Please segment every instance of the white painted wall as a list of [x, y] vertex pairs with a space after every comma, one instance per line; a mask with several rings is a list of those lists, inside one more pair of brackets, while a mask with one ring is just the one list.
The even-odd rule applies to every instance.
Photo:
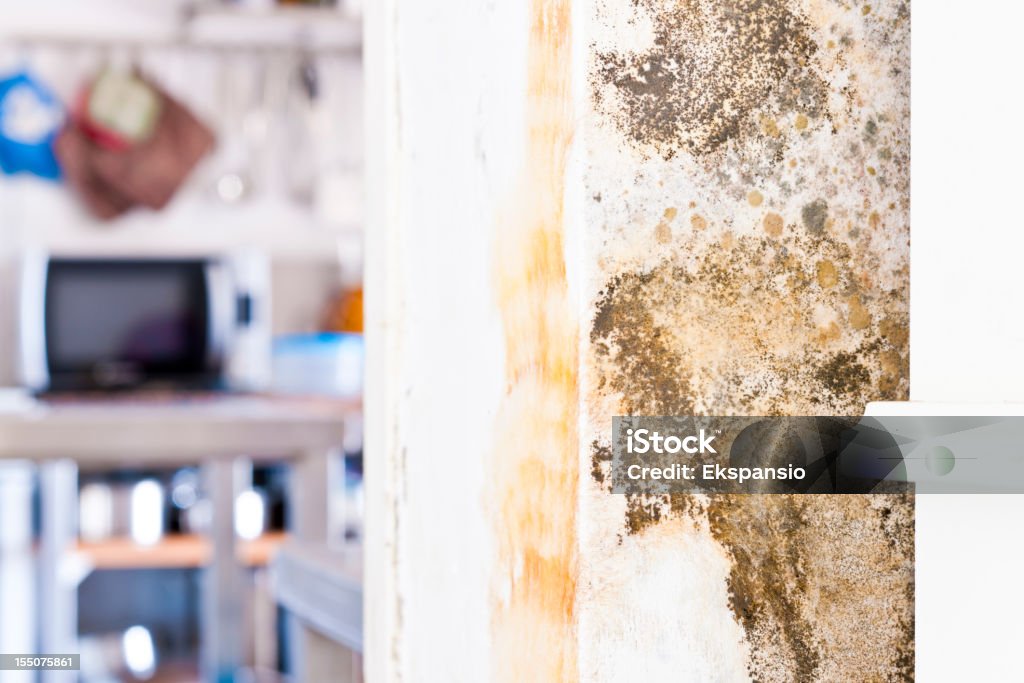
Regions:
[[954, 14], [939, 3], [920, 2], [913, 6], [912, 181], [911, 399], [919, 400], [975, 401], [1024, 400], [1024, 223], [1024, 188], [1020, 164], [1024, 154], [1024, 139], [1016, 122], [1022, 101], [1019, 85], [1020, 41], [1015, 28], [1024, 16], [1020, 6], [998, 0], [984, 0]]
[[[955, 13], [941, 3], [917, 2], [912, 7], [913, 55], [912, 130], [913, 140], [911, 274], [911, 398], [918, 401], [991, 402], [1024, 401], [1024, 220], [1021, 163], [1024, 145], [1016, 119], [1021, 108], [1019, 26], [1024, 13], [1018, 5], [997, 0], [983, 0]], [[1010, 680], [1020, 675], [1019, 648], [1024, 630], [1016, 616], [1024, 612], [1024, 594], [1017, 590], [1024, 554], [1018, 520], [1024, 519], [1024, 496], [931, 496], [917, 498], [917, 677], [919, 681]], [[953, 409], [954, 414], [991, 414], [997, 407], [925, 405], [921, 414]], [[1009, 409], [1023, 415], [1023, 404]]]
[[525, 74], [525, 3], [421, 3], [384, 0], [367, 5], [368, 160], [367, 297], [367, 360], [366, 435], [367, 461], [366, 674], [369, 681], [481, 681], [490, 678], [490, 566], [494, 550], [491, 520], [481, 513], [487, 455], [493, 448], [494, 421], [504, 386], [502, 334], [493, 292], [492, 254], [496, 203], [518, 170]]

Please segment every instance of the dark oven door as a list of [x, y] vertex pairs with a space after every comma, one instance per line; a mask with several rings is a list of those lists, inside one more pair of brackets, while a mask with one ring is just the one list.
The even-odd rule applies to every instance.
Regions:
[[221, 371], [219, 359], [211, 351], [211, 286], [207, 276], [207, 262], [199, 259], [149, 260], [53, 258], [49, 260], [45, 281], [44, 327], [49, 390], [108, 390], [157, 385], [176, 388], [210, 386], [217, 382]]

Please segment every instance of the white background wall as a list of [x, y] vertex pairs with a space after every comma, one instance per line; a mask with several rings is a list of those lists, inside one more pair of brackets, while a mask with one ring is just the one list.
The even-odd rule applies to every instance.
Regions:
[[[1024, 136], [1022, 132], [1021, 26], [1024, 13], [1019, 4], [998, 0], [985, 0], [957, 6], [930, 0], [912, 2], [912, 109], [911, 398], [921, 401], [1024, 401]], [[919, 496], [917, 500], [917, 681], [1019, 680], [1024, 596], [1020, 588], [1024, 557], [1020, 520], [1024, 519], [1024, 496]]]
[[1021, 123], [1023, 97], [1021, 92], [1022, 42], [1019, 30], [1024, 13], [1017, 3], [983, 0], [952, 10], [948, 4], [923, 0], [912, 5], [912, 147], [912, 196], [911, 389], [912, 399], [969, 401], [1024, 400], [1024, 132]]
[[[366, 431], [367, 470], [366, 575], [367, 681], [413, 680], [488, 681], [491, 658], [490, 622], [494, 555], [493, 519], [482, 513], [489, 451], [494, 448], [494, 423], [505, 384], [501, 320], [495, 306], [493, 254], [494, 208], [513, 191], [520, 160], [508, 151], [521, 149], [527, 30], [526, 3], [482, 3], [469, 0], [447, 3], [382, 1], [367, 10], [366, 70], [368, 107], [367, 356]], [[446, 136], [450, 130], [476, 133]]]

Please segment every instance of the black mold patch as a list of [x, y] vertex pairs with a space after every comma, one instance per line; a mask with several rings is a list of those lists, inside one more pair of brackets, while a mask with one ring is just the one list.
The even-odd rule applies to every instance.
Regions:
[[625, 274], [610, 279], [600, 296], [591, 332], [591, 341], [603, 356], [615, 355], [618, 371], [603, 380], [607, 390], [622, 394], [622, 409], [625, 414], [642, 415], [692, 415], [693, 405], [684, 358], [672, 348], [669, 331], [655, 322], [646, 301], [647, 284], [651, 277], [643, 274]]
[[609, 85], [617, 97], [614, 106], [606, 108], [619, 128], [639, 146], [655, 148], [666, 160], [684, 150], [696, 156], [710, 155], [732, 141], [742, 145], [756, 140], [771, 147], [779, 159], [785, 150], [776, 118], [799, 112], [811, 117], [826, 115], [827, 86], [814, 68], [817, 47], [808, 22], [796, 3], [789, 0], [680, 0], [672, 4], [654, 0], [635, 0], [635, 4], [650, 14], [655, 31], [652, 47], [636, 54], [611, 51], [598, 54], [593, 86], [595, 99], [600, 103]]
[[824, 200], [818, 199], [804, 206], [801, 211], [801, 218], [806, 229], [810, 232], [816, 234], [822, 233], [825, 227], [828, 215], [828, 205]]
[[608, 478], [605, 469], [611, 462], [613, 456], [611, 446], [595, 440], [591, 445], [591, 475], [594, 481], [603, 486]]
[[[616, 396], [620, 414], [691, 415], [699, 410], [721, 414], [857, 414], [869, 397], [906, 397], [906, 291], [866, 291], [849, 245], [824, 231], [794, 231], [783, 237], [741, 236], [696, 258], [684, 248], [647, 271], [621, 273], [609, 278], [596, 300], [590, 336], [593, 367], [599, 393]], [[670, 518], [706, 527], [732, 558], [728, 582], [730, 605], [751, 646], [750, 674], [753, 681], [825, 681], [849, 674], [848, 680], [904, 681], [913, 679], [913, 497], [886, 493], [876, 507], [868, 496], [627, 495], [623, 532], [638, 535]], [[825, 307], [839, 312], [853, 293], [864, 298], [879, 323], [862, 327], [837, 317], [835, 333], [817, 326], [815, 310]], [[591, 446], [592, 477], [607, 491], [608, 445], [595, 441]], [[821, 288], [814, 265], [823, 260], [837, 264], [833, 286]]]
[[870, 381], [870, 374], [867, 369], [854, 354], [847, 352], [840, 352], [835, 354], [816, 369], [815, 376], [824, 386], [827, 390], [838, 396], [856, 396], [863, 395], [865, 388]]
[[[847, 268], [853, 258], [849, 245], [827, 234], [793, 233], [781, 239], [758, 236], [739, 236], [729, 249], [714, 250], [683, 266], [672, 255], [649, 271], [617, 274], [609, 279], [597, 298], [590, 336], [596, 365], [597, 390], [619, 396], [621, 415], [693, 415], [699, 396], [721, 414], [860, 414], [866, 397], [895, 400], [906, 394], [906, 335], [897, 333], [906, 327], [905, 291], [866, 299], [874, 317], [885, 321], [881, 326], [840, 319], [825, 328], [815, 319], [819, 308], [842, 312], [853, 292], [860, 292], [859, 275]], [[814, 264], [823, 261], [836, 264], [835, 286], [824, 289], [817, 284]]]

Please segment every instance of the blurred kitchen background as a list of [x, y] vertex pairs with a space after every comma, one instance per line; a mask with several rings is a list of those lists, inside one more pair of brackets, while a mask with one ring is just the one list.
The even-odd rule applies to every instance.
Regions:
[[[345, 431], [335, 455], [343, 475], [331, 486], [332, 546], [358, 546], [361, 530], [362, 255], [363, 235], [363, 85], [360, 1], [199, 0], [0, 0], [0, 387], [0, 412], [16, 413], [43, 404], [217, 401], [219, 395], [290, 396], [334, 406]], [[72, 584], [73, 608], [67, 613], [20, 577], [39, 575], [39, 549], [54, 514], [41, 465], [0, 458], [0, 652], [41, 652], [49, 620], [72, 620], [82, 667], [79, 674], [34, 674], [0, 671], [0, 680], [163, 681], [228, 680], [203, 665], [204, 639], [215, 638], [216, 618], [205, 622], [203, 576], [216, 552], [209, 529], [213, 505], [200, 462], [170, 463], [128, 458], [74, 463], [69, 558], [61, 581]], [[233, 528], [244, 579], [240, 664], [232, 680], [316, 680], [314, 674], [301, 675], [274, 559], [288, 536], [292, 497], [287, 460], [236, 461]], [[131, 311], [173, 304], [144, 298], [167, 290], [178, 315], [203, 311], [209, 328], [199, 339], [202, 367], [185, 367], [195, 344], [155, 351], [157, 359], [114, 356], [102, 331], [124, 324]], [[207, 275], [201, 290], [182, 288], [197, 268]], [[211, 342], [214, 329], [232, 329], [222, 349]], [[225, 293], [212, 285], [212, 272], [228, 274]], [[167, 272], [160, 284], [148, 281], [156, 262]]]

